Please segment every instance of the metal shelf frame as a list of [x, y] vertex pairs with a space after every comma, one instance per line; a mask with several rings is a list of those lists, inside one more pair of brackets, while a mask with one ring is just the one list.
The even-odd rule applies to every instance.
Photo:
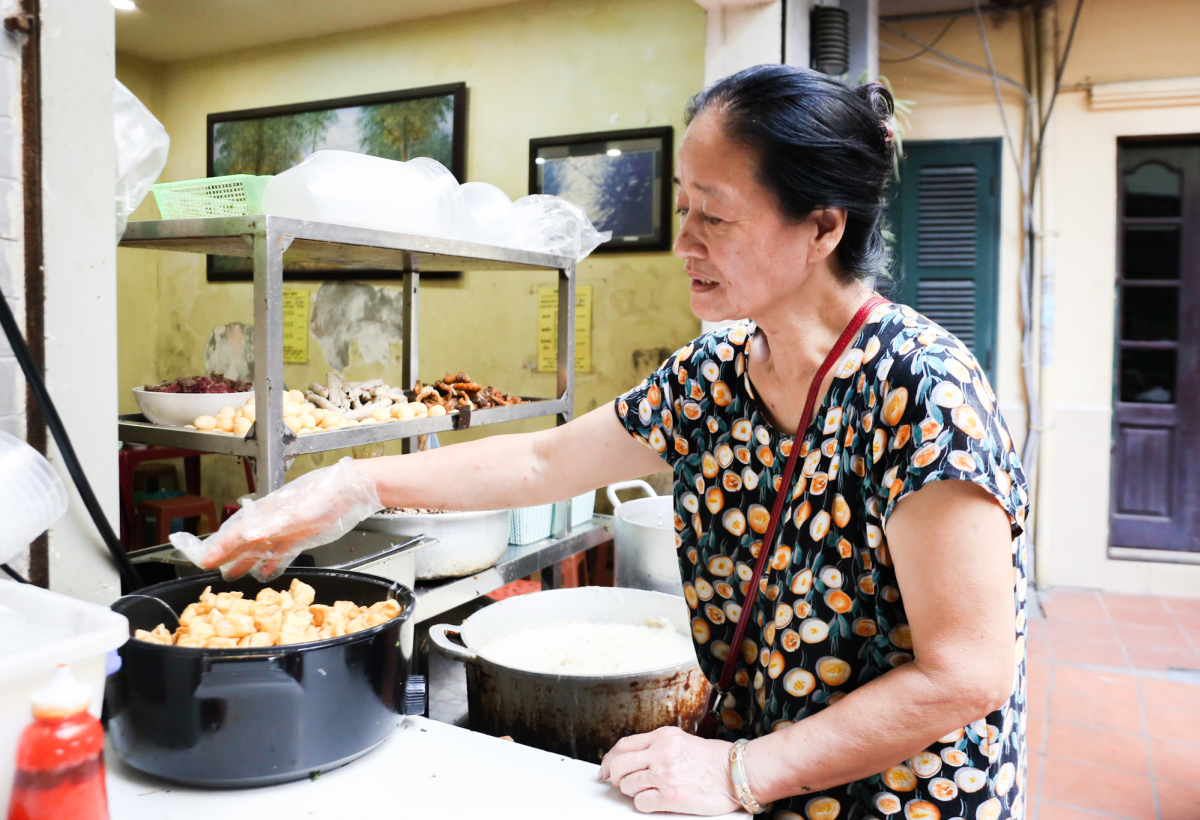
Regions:
[[[243, 257], [253, 259], [253, 292], [256, 345], [253, 383], [259, 417], [244, 440], [232, 435], [152, 425], [139, 415], [119, 417], [119, 440], [253, 458], [259, 495], [279, 489], [285, 484], [287, 467], [296, 455], [404, 438], [406, 452], [415, 449], [416, 436], [484, 425], [554, 415], [560, 425], [573, 417], [574, 385], [574, 309], [576, 288], [575, 261], [569, 257], [483, 245], [457, 240], [418, 236], [262, 215], [130, 222], [119, 247]], [[421, 271], [558, 271], [557, 397], [445, 416], [379, 424], [297, 436], [283, 423], [283, 271], [285, 254], [288, 260], [403, 272], [402, 387], [411, 388], [419, 374], [419, 292]], [[569, 502], [561, 502], [559, 521], [569, 520]]]

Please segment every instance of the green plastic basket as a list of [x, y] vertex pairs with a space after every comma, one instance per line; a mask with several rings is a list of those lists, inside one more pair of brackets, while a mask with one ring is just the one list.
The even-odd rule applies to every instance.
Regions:
[[260, 176], [241, 174], [157, 184], [151, 187], [163, 219], [174, 219], [245, 215], [262, 213], [262, 196], [266, 183], [273, 177], [269, 175]]

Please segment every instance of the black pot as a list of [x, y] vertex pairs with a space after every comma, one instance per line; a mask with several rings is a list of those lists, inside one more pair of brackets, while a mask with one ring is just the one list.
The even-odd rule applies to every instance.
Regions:
[[[393, 598], [403, 605], [403, 613], [391, 621], [350, 635], [303, 644], [260, 648], [208, 649], [166, 646], [131, 639], [120, 650], [122, 668], [108, 678], [105, 695], [109, 739], [117, 756], [133, 768], [164, 779], [195, 786], [230, 787], [258, 786], [294, 780], [343, 765], [375, 747], [392, 733], [403, 717], [410, 659], [401, 647], [400, 628], [412, 615], [416, 600], [409, 589], [390, 580], [351, 571], [294, 567], [267, 585], [249, 578], [227, 582], [217, 572], [161, 583], [138, 591], [165, 600], [178, 614], [210, 585], [214, 592], [241, 591], [253, 598], [264, 585], [284, 590], [295, 577], [315, 588], [316, 603], [332, 605], [338, 599], [366, 605]], [[130, 629], [153, 629], [155, 624], [130, 622]]]

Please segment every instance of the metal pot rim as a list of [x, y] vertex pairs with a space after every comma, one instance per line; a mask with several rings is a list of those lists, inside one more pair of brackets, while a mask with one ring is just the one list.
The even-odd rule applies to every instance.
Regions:
[[[479, 648], [472, 645], [463, 633], [473, 619], [479, 618], [481, 622], [489, 617], [489, 611], [494, 609], [490, 617], [495, 617], [495, 608], [527, 605], [515, 597], [497, 602], [471, 615], [460, 625], [447, 630], [457, 633], [467, 650], [474, 654], [474, 662], [486, 662], [490, 667], [526, 677], [542, 680], [561, 680], [575, 682], [585, 681], [602, 682], [624, 682], [644, 679], [647, 675], [664, 676], [692, 668], [699, 668], [697, 658], [668, 666], [654, 667], [637, 671], [605, 675], [562, 674], [532, 671], [501, 664], [487, 657]], [[574, 595], [587, 588], [544, 590], [531, 596]], [[632, 590], [625, 590], [636, 594], [646, 593], [667, 598], [675, 597], [653, 590]], [[611, 591], [619, 588], [596, 587], [590, 589]]]
[[658, 677], [665, 677], [694, 668], [699, 669], [698, 660], [692, 660], [669, 666], [657, 667], [631, 672], [609, 675], [558, 674], [552, 673], [536, 672], [498, 663], [476, 651], [476, 662], [485, 663], [494, 669], [502, 670], [509, 675], [545, 681], [615, 683], [631, 682], [645, 679], [649, 676]]
[[[138, 641], [132, 637], [121, 647], [162, 654], [182, 653], [188, 655], [248, 656], [258, 658], [289, 655], [319, 650], [369, 639], [391, 628], [402, 624], [411, 618], [417, 603], [415, 596], [407, 587], [385, 578], [364, 573], [322, 568], [305, 567], [286, 570], [280, 577], [338, 577], [374, 582], [381, 587], [387, 584], [387, 589], [405, 607], [399, 615], [381, 624], [341, 636], [296, 644], [265, 647], [185, 647]], [[154, 592], [223, 579], [220, 571], [158, 583], [138, 590], [138, 594], [150, 594]]]
[[485, 510], [481, 511], [461, 511], [429, 513], [375, 513], [367, 517], [371, 520], [384, 521], [405, 520], [426, 520], [451, 521], [485, 517], [494, 515], [507, 514], [509, 510]]

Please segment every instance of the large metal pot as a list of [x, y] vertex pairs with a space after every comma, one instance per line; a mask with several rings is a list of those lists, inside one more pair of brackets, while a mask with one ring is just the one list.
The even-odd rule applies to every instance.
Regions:
[[[106, 682], [107, 735], [117, 756], [135, 769], [172, 781], [199, 786], [237, 787], [258, 786], [298, 779], [345, 764], [375, 747], [393, 732], [404, 715], [410, 657], [402, 646], [399, 633], [416, 606], [412, 592], [397, 583], [361, 573], [317, 568], [289, 569], [270, 586], [285, 589], [295, 577], [315, 588], [317, 602], [327, 604], [346, 599], [362, 606], [393, 598], [405, 607], [401, 615], [389, 622], [349, 635], [303, 644], [257, 648], [211, 649], [167, 646], [130, 639], [119, 651], [123, 664]], [[179, 613], [209, 586], [216, 592], [239, 590], [252, 597], [264, 584], [249, 578], [227, 582], [217, 572], [153, 585], [138, 592], [162, 599]], [[129, 630], [154, 628], [155, 624], [131, 621]]]
[[[669, 496], [658, 496], [647, 482], [640, 480], [613, 483], [607, 489], [607, 495], [614, 508], [614, 585], [618, 587], [653, 590], [678, 596], [682, 596], [682, 581], [675, 544], [673, 498]], [[620, 501], [615, 493], [628, 488], [643, 488], [648, 497], [625, 502]]]
[[[471, 728], [498, 736], [511, 735], [517, 742], [584, 760], [597, 761], [621, 738], [672, 724], [693, 732], [704, 709], [709, 684], [695, 660], [642, 672], [598, 676], [560, 675], [532, 672], [498, 664], [481, 652], [492, 640], [516, 630], [548, 623], [573, 621], [644, 624], [648, 619], [667, 619], [681, 634], [690, 635], [689, 611], [681, 598], [652, 591], [587, 586], [512, 597], [478, 611], [459, 627], [443, 624], [430, 627], [429, 636], [443, 656], [466, 663]], [[451, 640], [452, 635], [461, 640], [461, 645]]]
[[493, 511], [453, 512], [430, 514], [377, 514], [370, 516], [358, 525], [359, 530], [411, 537], [421, 535], [436, 539], [437, 543], [424, 548], [416, 554], [416, 579], [423, 580], [457, 577], [475, 574], [494, 565], [507, 548], [509, 533], [509, 514], [507, 510]]

